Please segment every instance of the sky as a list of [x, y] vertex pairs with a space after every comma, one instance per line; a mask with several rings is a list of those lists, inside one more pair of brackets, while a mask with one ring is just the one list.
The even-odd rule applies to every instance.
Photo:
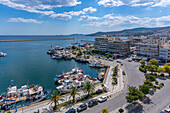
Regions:
[[100, 31], [117, 31], [121, 30], [142, 27], [162, 27], [170, 25], [170, 0], [0, 0], [0, 35], [57, 35], [80, 34], [87, 34], [94, 33]]

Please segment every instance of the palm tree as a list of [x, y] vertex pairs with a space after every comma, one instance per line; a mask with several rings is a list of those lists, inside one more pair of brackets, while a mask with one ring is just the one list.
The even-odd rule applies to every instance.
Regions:
[[86, 82], [83, 87], [83, 91], [86, 93], [88, 93], [88, 98], [91, 92], [92, 93], [95, 89], [94, 85], [92, 83], [88, 82]]
[[71, 95], [70, 98], [72, 97], [73, 99], [73, 105], [75, 101], [75, 96], [77, 95], [81, 95], [76, 91], [78, 90], [74, 87], [72, 87], [70, 95]]
[[52, 93], [51, 97], [50, 101], [51, 99], [50, 103], [52, 104], [53, 102], [55, 104], [54, 109], [58, 108], [57, 107], [57, 104], [59, 104], [59, 100], [62, 101], [63, 101], [65, 100], [61, 98], [64, 97], [60, 95], [62, 94], [58, 92], [60, 91], [55, 91], [57, 90], [53, 91], [53, 95]]

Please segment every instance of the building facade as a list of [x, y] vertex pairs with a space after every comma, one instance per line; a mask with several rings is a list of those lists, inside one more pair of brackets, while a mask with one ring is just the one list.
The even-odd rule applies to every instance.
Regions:
[[129, 55], [130, 53], [130, 41], [128, 40], [121, 40], [117, 39], [116, 41], [116, 38], [111, 38], [113, 39], [109, 39], [108, 42], [108, 52], [109, 52], [121, 55], [121, 56], [125, 55]]
[[113, 53], [118, 54], [123, 56], [124, 55], [129, 55], [130, 53], [130, 41], [128, 40], [123, 40], [119, 38], [105, 37], [101, 37], [103, 38], [96, 38], [95, 41], [95, 50], [104, 51]]
[[106, 37], [102, 37], [100, 38], [95, 38], [95, 44], [94, 42], [95, 46], [95, 50], [102, 51], [107, 51], [108, 42], [108, 38]]
[[160, 46], [159, 51], [159, 56], [160, 60], [166, 62], [170, 62], [170, 40], [169, 42], [165, 44]]
[[136, 46], [135, 50], [135, 54], [139, 56], [144, 56], [150, 58], [159, 58], [159, 44], [157, 43], [136, 43], [135, 46], [136, 44], [135, 48]]

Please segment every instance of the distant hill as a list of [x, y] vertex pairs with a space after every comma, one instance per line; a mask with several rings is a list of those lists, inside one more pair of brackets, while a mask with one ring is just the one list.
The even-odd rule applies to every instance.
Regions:
[[127, 29], [119, 31], [102, 32], [98, 32], [91, 34], [85, 35], [88, 36], [98, 36], [105, 35], [120, 36], [136, 36], [145, 35], [143, 36], [158, 34], [158, 33], [161, 34], [165, 35], [169, 34], [170, 36], [170, 26], [166, 26], [168, 27], [162, 27], [150, 28], [140, 27], [142, 28]]

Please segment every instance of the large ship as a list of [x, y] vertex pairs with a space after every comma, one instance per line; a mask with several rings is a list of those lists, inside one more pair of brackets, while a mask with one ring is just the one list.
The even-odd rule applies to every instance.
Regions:
[[51, 91], [52, 90], [44, 90], [44, 87], [38, 85], [34, 85], [28, 86], [29, 85], [26, 85], [22, 86], [22, 87], [18, 89], [17, 86], [8, 87], [7, 93], [3, 93], [0, 97], [0, 111], [6, 111], [16, 109], [22, 107], [27, 106], [32, 104], [43, 100], [48, 96]]

